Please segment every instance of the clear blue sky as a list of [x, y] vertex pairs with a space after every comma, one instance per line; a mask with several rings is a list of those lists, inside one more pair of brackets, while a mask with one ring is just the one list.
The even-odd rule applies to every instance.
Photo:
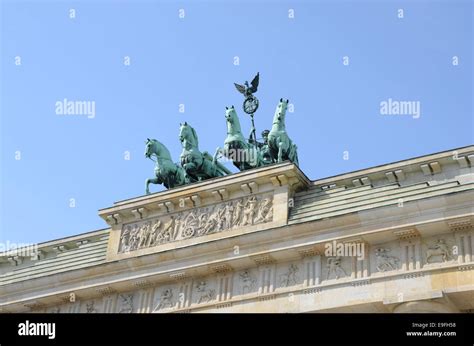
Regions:
[[[242, 96], [234, 89], [233, 82], [242, 82], [260, 71], [260, 108], [256, 115], [257, 132], [270, 127], [275, 107], [280, 97], [289, 98], [296, 110], [287, 116], [287, 129], [299, 148], [300, 166], [311, 180], [472, 144], [473, 140], [473, 1], [144, 1], [27, 1], [1, 0], [1, 103], [1, 171], [0, 242], [34, 242], [48, 240], [107, 227], [96, 211], [109, 206], [115, 201], [143, 195], [145, 178], [153, 177], [153, 163], [143, 157], [146, 137], [157, 139], [166, 144], [177, 162], [181, 149], [178, 136], [180, 122], [187, 121], [198, 131], [201, 149], [213, 152], [226, 137], [225, 106], [236, 105], [246, 135], [249, 129], [249, 119], [241, 110]], [[55, 102], [62, 99], [96, 101], [95, 119], [84, 116], [63, 116], [55, 114]], [[421, 115], [418, 119], [408, 116], [381, 116], [379, 102], [390, 99], [421, 102]], [[131, 66], [123, 65], [124, 56], [131, 56]], [[76, 9], [76, 19], [69, 18], [69, 9]], [[131, 151], [131, 161], [124, 160], [124, 151]], [[458, 56], [459, 65], [453, 67], [452, 56]], [[69, 208], [70, 197], [76, 200], [75, 208]], [[404, 19], [398, 18], [398, 9], [404, 9]], [[240, 57], [240, 66], [234, 66], [234, 56]], [[183, 20], [178, 17], [181, 8], [186, 11]], [[343, 64], [343, 56], [349, 56], [349, 66]], [[15, 151], [21, 151], [21, 160], [15, 160]], [[349, 160], [343, 160], [343, 151], [349, 151]], [[289, 9], [294, 9], [294, 19], [288, 18]], [[180, 114], [178, 106], [185, 104], [185, 112]], [[17, 56], [21, 57], [21, 65], [14, 64]]]

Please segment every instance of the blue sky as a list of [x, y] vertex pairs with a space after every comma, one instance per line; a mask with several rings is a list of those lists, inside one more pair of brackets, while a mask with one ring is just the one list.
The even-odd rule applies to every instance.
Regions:
[[[143, 157], [146, 137], [158, 139], [167, 146], [176, 162], [181, 151], [178, 135], [180, 122], [187, 121], [198, 131], [201, 149], [212, 152], [223, 143], [226, 135], [225, 106], [236, 105], [246, 135], [251, 122], [241, 109], [242, 97], [234, 88], [233, 83], [251, 79], [258, 70], [261, 76], [259, 92], [260, 107], [256, 115], [257, 132], [270, 127], [277, 102], [282, 97], [290, 99], [295, 111], [287, 115], [287, 130], [299, 148], [300, 167], [311, 179], [315, 179], [473, 144], [473, 50], [473, 1], [102, 1], [25, 1], [1, 0], [0, 45], [1, 49], [0, 94], [1, 168], [0, 242], [39, 242], [107, 227], [96, 211], [109, 206], [115, 201], [144, 194], [144, 180], [153, 176], [153, 163]], [[420, 102], [421, 114], [418, 119], [408, 116], [385, 116], [380, 114], [380, 103], [389, 99]], [[96, 118], [55, 114], [55, 103], [64, 99], [80, 101], [95, 101]], [[124, 56], [130, 56], [130, 66], [124, 64]], [[179, 113], [179, 104], [185, 104], [185, 113]], [[349, 151], [349, 160], [343, 160], [344, 151]], [[126, 151], [130, 151], [130, 160], [123, 159]], [[75, 18], [70, 18], [70, 9], [76, 10]], [[349, 65], [343, 65], [344, 56], [349, 57]], [[70, 207], [70, 198], [75, 199], [75, 208]], [[458, 65], [453, 65], [453, 56], [458, 57]], [[399, 18], [399, 9], [403, 9], [403, 18]], [[288, 18], [292, 8], [295, 18]], [[233, 64], [237, 55], [240, 65]], [[184, 19], [178, 16], [184, 8]]]

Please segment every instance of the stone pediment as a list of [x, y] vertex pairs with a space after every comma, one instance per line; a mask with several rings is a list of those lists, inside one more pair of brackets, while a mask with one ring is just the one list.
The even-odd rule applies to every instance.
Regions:
[[238, 173], [232, 175], [128, 200], [117, 202], [110, 208], [100, 210], [99, 214], [111, 227], [107, 253], [107, 260], [113, 260], [160, 252], [214, 240], [286, 225], [288, 220], [288, 202], [294, 192], [308, 187], [309, 181], [295, 164], [288, 162], [267, 167]]

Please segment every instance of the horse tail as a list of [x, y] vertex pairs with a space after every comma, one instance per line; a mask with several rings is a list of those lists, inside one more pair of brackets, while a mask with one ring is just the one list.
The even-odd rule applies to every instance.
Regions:
[[216, 171], [220, 173], [222, 176], [227, 174], [231, 174], [232, 172], [226, 168], [226, 167], [216, 160], [215, 162], [214, 159], [207, 151], [206, 151], [202, 153], [202, 154], [205, 160], [209, 161], [210, 163], [215, 165], [216, 169]]
[[292, 146], [294, 153], [294, 158], [293, 163], [299, 166], [299, 162], [298, 157], [297, 148], [296, 144], [293, 143]]

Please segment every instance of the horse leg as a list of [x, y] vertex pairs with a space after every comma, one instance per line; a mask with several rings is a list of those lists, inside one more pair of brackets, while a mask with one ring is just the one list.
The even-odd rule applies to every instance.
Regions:
[[217, 158], [220, 153], [221, 153], [222, 149], [219, 147], [218, 146], [213, 157], [213, 163], [216, 163], [217, 162]]
[[279, 145], [278, 154], [278, 161], [277, 161], [278, 163], [282, 162], [283, 151], [283, 147], [284, 143], [283, 142], [279, 142], [278, 147]]
[[220, 170], [217, 164], [218, 163], [211, 162], [213, 161], [208, 161], [209, 163], [210, 168], [212, 172], [212, 177], [218, 177], [223, 176], [226, 174]]
[[254, 167], [258, 167], [263, 166], [263, 158], [260, 150], [256, 149], [255, 148], [252, 152], [253, 154], [250, 159], [250, 164]]
[[149, 185], [150, 183], [155, 184], [159, 184], [159, 179], [157, 178], [151, 178], [146, 180], [146, 194], [150, 194], [149, 187]]

